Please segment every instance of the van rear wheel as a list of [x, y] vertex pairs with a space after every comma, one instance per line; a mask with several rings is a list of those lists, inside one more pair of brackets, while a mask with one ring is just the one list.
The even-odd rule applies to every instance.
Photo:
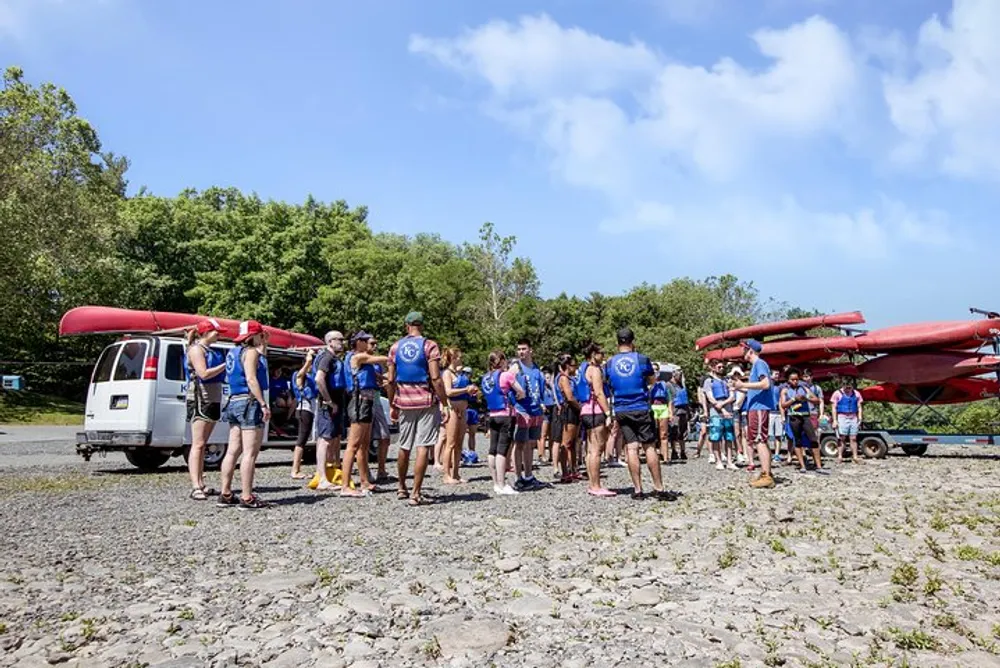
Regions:
[[[226, 454], [228, 447], [228, 443], [210, 443], [206, 445], [203, 457], [203, 466], [204, 470], [218, 470], [221, 466]], [[190, 460], [190, 445], [184, 449], [183, 456], [186, 463]]]
[[128, 462], [143, 471], [148, 472], [154, 471], [163, 466], [171, 457], [171, 452], [155, 449], [144, 449], [142, 450], [126, 450], [124, 454]]

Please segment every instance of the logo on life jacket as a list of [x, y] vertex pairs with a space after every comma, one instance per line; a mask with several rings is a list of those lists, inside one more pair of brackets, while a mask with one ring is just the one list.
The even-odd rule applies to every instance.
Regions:
[[418, 357], [420, 353], [420, 345], [414, 341], [407, 341], [400, 346], [398, 352], [399, 356], [403, 361], [410, 362], [414, 362]]
[[495, 386], [493, 378], [493, 373], [483, 377], [482, 382], [482, 387], [485, 393], [490, 393], [494, 391]]
[[636, 370], [636, 365], [632, 359], [628, 357], [623, 357], [616, 360], [615, 367], [616, 371], [622, 376], [632, 376]]

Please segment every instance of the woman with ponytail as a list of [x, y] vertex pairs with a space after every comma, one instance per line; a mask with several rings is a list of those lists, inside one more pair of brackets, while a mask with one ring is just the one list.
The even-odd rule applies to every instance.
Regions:
[[192, 486], [190, 499], [204, 501], [216, 491], [206, 487], [203, 479], [205, 449], [216, 424], [221, 418], [222, 382], [226, 366], [223, 354], [210, 348], [217, 341], [221, 326], [215, 319], [208, 318], [186, 333], [185, 360], [184, 370], [186, 381], [186, 415], [191, 427], [191, 445], [188, 460], [189, 474]]

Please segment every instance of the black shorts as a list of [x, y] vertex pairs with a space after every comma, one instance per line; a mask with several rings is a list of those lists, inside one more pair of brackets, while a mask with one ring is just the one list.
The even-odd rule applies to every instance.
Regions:
[[204, 402], [198, 393], [195, 393], [193, 399], [188, 399], [186, 403], [186, 418], [187, 422], [199, 421], [214, 422], [218, 422], [221, 417], [221, 404], [217, 402]]
[[563, 425], [574, 426], [579, 426], [581, 418], [580, 410], [579, 406], [573, 406], [572, 404], [566, 403], [562, 408], [560, 416]]
[[372, 424], [374, 416], [374, 404], [375, 398], [371, 391], [357, 391], [352, 393], [348, 406], [347, 413], [347, 418], [350, 424]]
[[298, 423], [298, 427], [296, 443], [296, 447], [304, 447], [311, 435], [315, 416], [312, 411], [299, 409], [296, 411]]
[[488, 454], [495, 456], [506, 456], [513, 441], [516, 424], [515, 419], [512, 415], [508, 417], [490, 417], [488, 421], [490, 438], [490, 442]]
[[683, 410], [679, 412], [675, 412], [673, 417], [669, 425], [669, 440], [672, 442], [678, 442], [686, 440], [689, 428], [689, 416], [687, 410]]
[[549, 440], [554, 443], [560, 443], [562, 439], [563, 429], [564, 424], [561, 410], [553, 408], [553, 416], [550, 422], [549, 435]]
[[606, 417], [604, 413], [596, 413], [594, 414], [581, 415], [581, 425], [587, 430], [592, 430], [606, 425]]
[[813, 445], [817, 443], [817, 437], [810, 417], [801, 415], [789, 415], [789, 426], [792, 434], [793, 446], [802, 448], [811, 449]]
[[616, 419], [620, 428], [624, 445], [632, 444], [649, 445], [657, 442], [657, 430], [651, 412], [647, 411], [635, 411], [616, 413]]

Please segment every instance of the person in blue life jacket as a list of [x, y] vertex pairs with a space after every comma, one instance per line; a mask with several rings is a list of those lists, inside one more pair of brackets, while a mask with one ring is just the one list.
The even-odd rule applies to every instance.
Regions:
[[[406, 335], [390, 347], [386, 387], [391, 408], [390, 418], [399, 423], [398, 453], [397, 462], [398, 484], [397, 498], [408, 499], [411, 506], [420, 506], [431, 502], [422, 495], [422, 487], [429, 458], [428, 449], [433, 448], [438, 440], [442, 424], [446, 425], [451, 418], [451, 409], [441, 376], [441, 353], [437, 342], [423, 336], [424, 321], [421, 312], [413, 311], [405, 317]], [[417, 449], [412, 492], [408, 491], [406, 485], [409, 466], [410, 453], [413, 448]]]
[[820, 433], [820, 429], [825, 426], [827, 420], [825, 409], [825, 396], [822, 387], [817, 383], [814, 380], [811, 370], [807, 368], [802, 370], [801, 375], [801, 383], [817, 397], [818, 403], [810, 403], [810, 418], [813, 428], [817, 435]]
[[804, 456], [804, 450], [810, 450], [816, 473], [825, 474], [822, 464], [817, 435], [810, 418], [810, 408], [820, 400], [801, 380], [798, 369], [791, 368], [786, 373], [786, 382], [781, 391], [780, 404], [787, 417], [788, 428], [791, 432], [791, 441], [799, 467], [800, 474], [807, 472]]
[[842, 465], [845, 447], [849, 443], [851, 450], [853, 464], [859, 464], [863, 461], [859, 458], [858, 447], [858, 436], [863, 417], [863, 397], [855, 388], [855, 379], [848, 377], [844, 377], [840, 388], [831, 395], [832, 420], [832, 426], [838, 437], [838, 454], [837, 463]]
[[332, 465], [334, 469], [340, 468], [341, 440], [344, 432], [347, 397], [344, 364], [341, 357], [345, 347], [345, 337], [341, 332], [333, 330], [326, 333], [324, 338], [325, 348], [319, 352], [315, 358], [310, 372], [318, 392], [315, 420], [317, 470], [316, 475], [318, 482], [317, 491], [336, 491], [340, 488], [327, 478], [327, 466]]
[[639, 452], [640, 447], [645, 450], [646, 462], [652, 479], [655, 497], [662, 500], [674, 500], [676, 495], [664, 491], [657, 445], [657, 436], [648, 398], [649, 387], [654, 380], [653, 367], [648, 357], [635, 351], [634, 334], [630, 328], [624, 327], [617, 331], [618, 353], [607, 362], [607, 371], [616, 421], [619, 425], [627, 454], [627, 462], [634, 489], [632, 493], [632, 499], [644, 499]]
[[288, 424], [294, 416], [295, 406], [292, 390], [292, 381], [286, 374], [285, 369], [278, 366], [270, 367], [269, 390], [269, 400], [272, 411], [272, 418], [270, 427], [280, 436], [288, 436]]
[[[479, 462], [476, 446], [476, 438], [480, 423], [480, 418], [479, 409], [481, 401], [481, 395], [477, 392], [474, 396], [470, 394], [470, 400], [466, 415], [467, 433], [467, 446], [462, 456], [462, 461], [463, 465], [475, 464]], [[470, 382], [474, 384], [473, 371], [471, 367], [465, 366], [462, 371], [469, 378]]]
[[479, 391], [471, 382], [469, 375], [463, 372], [463, 353], [458, 347], [451, 347], [444, 350], [442, 357], [442, 378], [445, 394], [448, 398], [451, 408], [451, 420], [445, 428], [446, 437], [440, 462], [443, 466], [443, 484], [450, 485], [467, 484], [460, 474], [462, 447], [467, 435], [467, 411], [471, 401]]
[[[221, 491], [218, 502], [220, 507], [237, 506], [241, 509], [258, 509], [266, 507], [266, 503], [253, 493], [253, 486], [256, 462], [262, 442], [265, 425], [271, 418], [271, 411], [265, 395], [269, 385], [269, 376], [266, 355], [268, 335], [260, 323], [254, 320], [240, 322], [239, 332], [234, 341], [237, 345], [230, 350], [226, 358], [226, 382], [229, 387], [229, 402], [226, 408], [230, 429], [228, 450], [222, 464], [221, 477]], [[232, 486], [237, 460], [239, 460], [241, 487], [239, 499], [232, 492]]]
[[518, 382], [525, 391], [525, 396], [515, 401], [515, 412], [516, 424], [514, 436], [514, 451], [512, 457], [517, 478], [513, 489], [521, 491], [542, 487], [542, 483], [535, 478], [533, 471], [533, 463], [538, 441], [540, 440], [543, 415], [542, 397], [544, 381], [543, 371], [534, 363], [532, 346], [529, 340], [522, 338], [517, 343], [517, 359], [511, 363], [510, 370], [515, 373]]
[[708, 440], [713, 451], [716, 470], [736, 470], [735, 453], [735, 441], [733, 405], [736, 397], [729, 381], [723, 377], [724, 361], [714, 360], [709, 367], [709, 374], [703, 384], [702, 388], [708, 407]]
[[210, 318], [200, 322], [197, 326], [187, 332], [184, 361], [186, 385], [186, 415], [191, 427], [191, 445], [187, 463], [192, 487], [190, 499], [202, 501], [216, 494], [215, 490], [207, 487], [204, 481], [204, 456], [207, 445], [216, 424], [221, 418], [222, 385], [226, 368], [224, 355], [211, 347], [217, 340], [222, 328], [217, 320]]
[[[386, 484], [390, 481], [387, 470], [387, 459], [391, 441], [391, 430], [387, 411], [384, 409], [380, 394], [374, 403], [374, 415], [372, 425], [372, 440], [378, 465], [378, 470], [375, 480], [376, 484]], [[384, 392], [386, 386], [385, 365], [376, 363], [375, 368], [380, 392]], [[370, 342], [370, 354], [379, 355], [379, 343], [373, 338]]]
[[579, 473], [576, 448], [581, 420], [582, 405], [574, 388], [574, 381], [577, 377], [578, 367], [574, 358], [566, 353], [558, 355], [556, 362], [557, 373], [554, 386], [560, 405], [561, 438], [558, 459], [561, 483], [566, 484], [582, 480], [583, 476]]
[[690, 402], [687, 390], [685, 386], [683, 372], [680, 367], [672, 372], [671, 379], [668, 387], [671, 398], [671, 419], [668, 432], [670, 444], [670, 461], [687, 461], [686, 446], [686, 441], [689, 428], [690, 412]]
[[309, 349], [302, 365], [296, 372], [292, 380], [292, 390], [295, 401], [297, 424], [296, 444], [293, 453], [293, 460], [291, 474], [291, 478], [297, 480], [308, 477], [301, 470], [305, 447], [312, 433], [316, 408], [316, 399], [318, 395], [314, 377], [310, 374], [317, 350]]
[[[772, 400], [774, 408], [770, 411], [768, 432], [770, 436], [774, 464], [782, 462], [781, 453], [782, 446], [787, 439], [785, 427], [785, 412], [781, 409], [780, 398], [783, 387], [781, 371], [776, 369], [771, 371], [771, 386]], [[791, 454], [788, 459], [791, 463]]]
[[556, 428], [562, 426], [557, 423], [559, 418], [554, 386], [554, 375], [551, 368], [544, 368], [544, 375], [545, 383], [543, 387], [542, 401], [543, 411], [543, 423], [539, 442], [537, 448], [540, 465], [551, 464], [554, 468], [557, 463], [554, 456], [554, 443], [561, 441], [561, 434], [557, 436], [554, 432]]
[[660, 366], [654, 363], [654, 373], [655, 381], [650, 388], [649, 396], [653, 418], [658, 430], [661, 457], [663, 461], [669, 461], [670, 426], [672, 416], [671, 397], [671, 391], [669, 383], [661, 377]]
[[[379, 490], [369, 478], [368, 456], [375, 408], [374, 403], [379, 400], [379, 382], [376, 365], [388, 365], [388, 357], [374, 354], [372, 343], [375, 337], [362, 330], [351, 336], [351, 352], [345, 371], [351, 378], [347, 413], [350, 421], [347, 446], [343, 460], [343, 479], [340, 497], [361, 498]], [[355, 489], [351, 487], [353, 468], [357, 464], [360, 481], [359, 487]]]
[[584, 350], [585, 361], [579, 366], [574, 390], [575, 398], [581, 405], [581, 425], [586, 431], [586, 463], [588, 483], [587, 495], [604, 498], [614, 497], [617, 493], [602, 486], [600, 475], [601, 462], [605, 455], [609, 437], [609, 426], [613, 424], [610, 402], [610, 392], [604, 370], [605, 357], [603, 348], [597, 343], [591, 343]]

